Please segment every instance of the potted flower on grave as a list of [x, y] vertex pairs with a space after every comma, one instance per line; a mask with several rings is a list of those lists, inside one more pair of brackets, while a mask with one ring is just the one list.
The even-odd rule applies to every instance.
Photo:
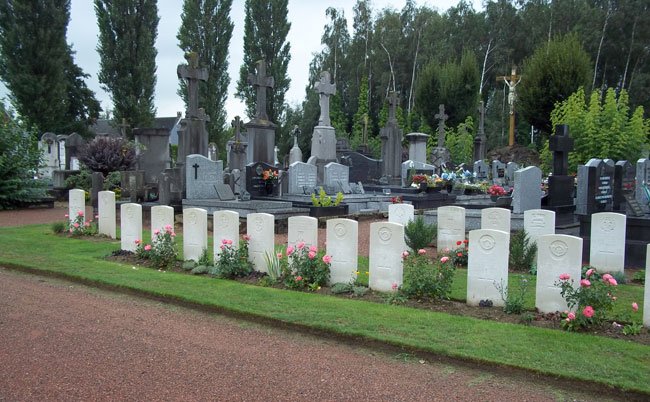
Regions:
[[417, 188], [418, 188], [422, 191], [426, 191], [426, 189], [428, 185], [428, 180], [427, 175], [414, 175], [412, 179], [412, 183], [411, 186]]
[[272, 194], [273, 192], [273, 188], [276, 181], [277, 183], [278, 177], [278, 172], [271, 169], [262, 172], [262, 178], [265, 184], [266, 193], [268, 194]]
[[457, 176], [454, 172], [450, 173], [446, 171], [442, 173], [441, 177], [445, 182], [445, 187], [448, 193], [451, 193], [453, 188], [454, 182], [455, 181]]
[[336, 197], [333, 201], [330, 195], [329, 197], [321, 186], [318, 198], [314, 193], [311, 194], [312, 202], [312, 206], [310, 206], [310, 216], [314, 217], [331, 216], [347, 215], [348, 211], [348, 205], [340, 203], [344, 197], [342, 192], [338, 192]]
[[503, 187], [495, 184], [489, 188], [488, 193], [489, 193], [492, 200], [492, 201], [496, 201], [500, 196], [505, 196], [507, 193]]

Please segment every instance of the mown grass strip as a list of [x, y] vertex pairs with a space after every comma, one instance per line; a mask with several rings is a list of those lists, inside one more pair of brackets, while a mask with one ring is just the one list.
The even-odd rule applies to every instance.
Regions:
[[133, 270], [131, 266], [112, 263], [98, 259], [119, 247], [119, 242], [95, 242], [51, 236], [46, 225], [0, 229], [0, 263], [12, 264], [118, 287], [126, 288], [253, 316], [325, 330], [334, 333], [370, 339], [464, 359], [516, 367], [561, 377], [599, 383], [618, 388], [650, 393], [650, 347], [626, 341], [538, 328], [493, 322], [395, 306], [342, 299], [315, 294], [249, 286], [235, 282], [173, 273], [166, 273], [144, 268]]

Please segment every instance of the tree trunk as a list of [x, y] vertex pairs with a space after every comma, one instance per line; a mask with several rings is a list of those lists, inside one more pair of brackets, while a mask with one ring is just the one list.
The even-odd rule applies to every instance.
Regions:
[[[393, 85], [393, 91], [395, 91], [395, 77], [394, 72], [393, 65], [390, 54], [387, 49], [381, 41], [380, 44], [381, 46], [387, 54], [390, 69], [391, 73], [391, 78]], [[390, 86], [390, 81], [387, 87], [387, 97]]]
[[492, 41], [491, 37], [488, 43], [488, 47], [485, 54], [482, 70], [479, 90], [479, 94], [482, 94], [482, 88], [484, 87], [485, 83], [484, 81], [486, 72], [486, 66], [487, 60], [489, 56]]
[[597, 56], [595, 63], [594, 75], [592, 83], [592, 91], [594, 90], [597, 73], [598, 68], [599, 58], [604, 40], [606, 29], [608, 22], [609, 19], [611, 15], [611, 2], [608, 2], [608, 8], [603, 26], [601, 37], [601, 38], [598, 49]]
[[412, 96], [414, 84], [415, 73], [416, 69], [417, 59], [419, 48], [421, 29], [418, 33], [416, 45], [416, 49], [413, 64], [412, 75], [410, 87], [409, 91], [408, 108], [408, 113], [412, 112], [411, 111], [412, 100]]
[[627, 73], [630, 61], [633, 48], [635, 33], [636, 26], [638, 18], [638, 14], [636, 14], [633, 25], [632, 30], [630, 45], [630, 46], [627, 59], [623, 76], [621, 88], [625, 88], [625, 85]]

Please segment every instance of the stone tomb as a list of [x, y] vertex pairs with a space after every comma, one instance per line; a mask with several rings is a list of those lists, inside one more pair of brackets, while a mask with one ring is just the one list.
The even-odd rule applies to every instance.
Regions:
[[605, 212], [607, 213], [596, 213], [591, 216], [590, 254], [589, 263], [601, 273], [612, 273], [624, 271], [626, 227], [626, 216], [621, 214]]
[[499, 230], [481, 229], [469, 231], [469, 245], [467, 279], [467, 304], [471, 306], [478, 306], [481, 300], [491, 300], [494, 306], [503, 307], [505, 303], [495, 285], [508, 287], [509, 233]]
[[79, 156], [80, 156], [82, 149], [86, 144], [86, 142], [78, 133], [72, 133], [65, 141], [65, 165], [67, 170], [79, 170], [80, 168]]
[[538, 240], [536, 293], [536, 306], [542, 314], [568, 310], [567, 303], [561, 295], [561, 288], [555, 285], [560, 282], [559, 276], [567, 273], [574, 282], [574, 286], [580, 286], [579, 281], [581, 277], [582, 257], [582, 238], [573, 236], [552, 234], [540, 236]]
[[142, 207], [140, 204], [132, 203], [125, 203], [120, 206], [121, 250], [125, 250], [135, 252], [137, 248], [136, 240], [141, 241], [142, 239]]
[[406, 135], [409, 143], [409, 160], [426, 163], [426, 147], [427, 141], [430, 136], [428, 134], [420, 133], [411, 133]]
[[116, 220], [115, 197], [115, 193], [111, 191], [100, 191], [98, 194], [98, 234], [105, 235], [113, 239], [116, 239]]
[[68, 209], [69, 219], [71, 223], [76, 219], [80, 212], [84, 215], [81, 224], [85, 223], [85, 191], [80, 189], [70, 189], [69, 192], [69, 205]]
[[537, 166], [530, 166], [514, 172], [514, 191], [512, 203], [513, 205], [513, 213], [522, 213], [531, 209], [539, 209], [541, 206], [541, 178], [542, 172]]
[[400, 224], [406, 226], [409, 222], [414, 220], [414, 209], [413, 205], [400, 203], [390, 204], [388, 207], [388, 222]]
[[350, 194], [352, 191], [349, 184], [349, 167], [334, 162], [330, 162], [324, 166], [324, 185], [328, 192], [334, 193], [339, 191], [345, 194]]
[[496, 184], [502, 186], [506, 185], [506, 177], [505, 173], [506, 165], [498, 160], [492, 160], [492, 178], [493, 184]]
[[213, 161], [202, 155], [194, 154], [186, 156], [186, 199], [210, 199], [219, 198], [216, 189], [216, 185], [223, 184], [223, 165], [222, 161]]
[[199, 208], [188, 208], [183, 210], [183, 260], [192, 260], [198, 262], [204, 250], [207, 250], [208, 243], [207, 238], [207, 211]]
[[489, 180], [489, 168], [488, 164], [484, 161], [483, 160], [479, 160], [474, 162], [473, 169], [474, 175], [475, 173], [475, 178], [480, 182]]
[[155, 230], [165, 231], [165, 226], [172, 226], [172, 232], [174, 232], [174, 208], [167, 206], [162, 206], [153, 206], [151, 209], [151, 234], [153, 238]]
[[288, 218], [288, 245], [297, 248], [298, 243], [304, 243], [305, 247], [318, 246], [318, 219], [313, 217], [301, 216], [293, 216]]
[[645, 213], [650, 212], [650, 193], [646, 191], [646, 187], [650, 192], [650, 159], [641, 158], [637, 161], [636, 168], [636, 180], [635, 197]]
[[293, 162], [290, 166], [288, 173], [288, 194], [310, 194], [313, 189], [317, 184], [317, 167], [313, 165], [301, 162]]
[[136, 144], [142, 144], [136, 148], [136, 153], [138, 157], [136, 164], [136, 170], [145, 171], [145, 183], [157, 183], [160, 174], [170, 167], [169, 142], [170, 130], [163, 128], [135, 128], [133, 132]]
[[353, 280], [356, 280], [356, 275], [358, 260], [358, 222], [350, 219], [329, 219], [327, 222], [326, 236], [327, 246], [327, 254], [332, 257], [330, 269], [330, 283], [349, 283]]
[[255, 270], [268, 273], [268, 268], [265, 259], [267, 253], [271, 258], [274, 254], [274, 216], [266, 213], [251, 213], [247, 215], [247, 233], [250, 237], [249, 246], [249, 258], [252, 263]]
[[510, 210], [502, 208], [486, 208], [481, 210], [481, 229], [499, 230], [510, 234], [511, 228], [511, 214]]
[[436, 172], [436, 168], [434, 165], [412, 160], [408, 160], [401, 164], [401, 179], [402, 187], [406, 187], [408, 183], [408, 179], [411, 172], [411, 170], [415, 170], [415, 174], [417, 175], [421, 174], [432, 175]]
[[58, 150], [58, 146], [56, 134], [49, 132], [47, 132], [42, 135], [40, 140], [38, 143], [38, 148], [42, 153], [42, 163], [43, 167], [39, 169], [40, 174], [45, 177], [50, 178], [53, 176], [53, 170], [59, 169]]
[[264, 180], [264, 172], [270, 170], [273, 172], [278, 173], [279, 178], [279, 172], [276, 167], [263, 162], [255, 162], [257, 163], [252, 163], [246, 166], [246, 189], [253, 197], [258, 196], [279, 196], [279, 190], [278, 179], [268, 180]]
[[386, 222], [375, 222], [370, 224], [369, 278], [369, 287], [373, 290], [383, 292], [396, 292], [398, 287], [401, 286], [403, 278], [403, 263], [401, 255], [406, 249], [406, 245], [404, 239], [404, 226], [398, 224]]
[[437, 227], [437, 249], [440, 253], [447, 249], [454, 250], [459, 247], [456, 242], [465, 240], [465, 208], [454, 206], [444, 206], [437, 209], [438, 214]]
[[537, 242], [540, 236], [555, 234], [555, 212], [549, 210], [537, 209], [532, 209], [524, 212], [524, 228], [528, 236], [531, 243]]
[[213, 256], [215, 263], [222, 251], [221, 247], [223, 240], [232, 240], [232, 244], [231, 247], [236, 251], [239, 247], [239, 226], [240, 228], [239, 215], [237, 212], [226, 210], [219, 211], [215, 211], [213, 215], [213, 240], [214, 244], [213, 251]]

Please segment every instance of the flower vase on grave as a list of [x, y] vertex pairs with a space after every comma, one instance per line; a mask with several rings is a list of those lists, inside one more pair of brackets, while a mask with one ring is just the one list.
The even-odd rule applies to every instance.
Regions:
[[265, 182], [265, 186], [266, 194], [268, 195], [272, 195], [273, 193], [273, 182], [269, 180]]
[[419, 183], [419, 190], [422, 192], [426, 192], [428, 187], [428, 185], [427, 181], [424, 181]]

